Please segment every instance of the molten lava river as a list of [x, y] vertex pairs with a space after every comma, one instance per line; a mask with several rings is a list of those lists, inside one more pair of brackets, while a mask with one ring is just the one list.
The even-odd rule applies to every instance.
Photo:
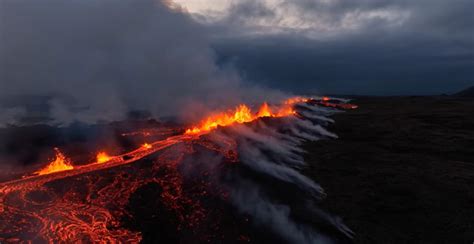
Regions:
[[[76, 163], [60, 148], [51, 148], [55, 155], [50, 162], [20, 178], [0, 183], [0, 243], [54, 243], [58, 242], [105, 243], [202, 243], [266, 242], [311, 243], [322, 241], [329, 242], [350, 239], [353, 233], [337, 218], [319, 209], [316, 204], [323, 199], [325, 194], [319, 185], [299, 172], [305, 165], [301, 146], [305, 141], [337, 137], [324, 128], [333, 121], [328, 116], [344, 109], [357, 108], [345, 100], [333, 98], [310, 98], [294, 97], [275, 105], [265, 103], [253, 111], [250, 106], [241, 105], [232, 110], [211, 114], [205, 119], [193, 126], [185, 127], [163, 135], [158, 140], [138, 142], [134, 149], [117, 155], [110, 155], [104, 150], [97, 152], [92, 163]], [[146, 138], [161, 130], [127, 132], [121, 136]]]

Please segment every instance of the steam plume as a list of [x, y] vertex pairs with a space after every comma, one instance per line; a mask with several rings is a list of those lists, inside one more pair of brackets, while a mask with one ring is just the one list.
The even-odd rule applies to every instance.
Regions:
[[[303, 155], [305, 151], [300, 147], [304, 142], [309, 140], [313, 141], [325, 138], [336, 138], [336, 135], [328, 131], [322, 126], [333, 121], [325, 116], [338, 111], [333, 109], [318, 109], [314, 106], [304, 104], [300, 106], [299, 115], [279, 119], [277, 123], [268, 120], [260, 120], [250, 125], [244, 124], [232, 126], [221, 132], [214, 132], [208, 137], [217, 144], [225, 138], [229, 141], [236, 141], [240, 161], [247, 170], [237, 172], [230, 183], [231, 199], [234, 205], [242, 212], [251, 216], [256, 220], [256, 224], [266, 226], [291, 243], [332, 243], [331, 239], [309, 225], [296, 219], [293, 215], [294, 207], [304, 209], [305, 215], [309, 215], [311, 220], [335, 229], [348, 238], [352, 238], [353, 233], [340, 219], [318, 208], [316, 202], [325, 197], [324, 189], [315, 182], [302, 174], [299, 170], [306, 165]], [[216, 160], [206, 160], [211, 162]]]
[[[2, 0], [0, 11], [1, 20], [0, 65], [0, 113], [11, 115], [1, 121], [2, 124], [16, 122], [21, 114], [14, 111], [28, 110], [28, 114], [39, 113], [59, 123], [68, 123], [76, 120], [91, 123], [101, 120], [113, 120], [122, 119], [127, 111], [137, 109], [150, 111], [155, 115], [176, 115], [180, 108], [193, 104], [193, 109], [229, 105], [243, 99], [269, 97], [269, 93], [262, 93], [256, 88], [243, 87], [238, 75], [230, 69], [222, 69], [215, 64], [214, 56], [204, 29], [179, 8], [170, 8], [168, 1], [138, 0], [73, 0], [69, 1], [55, 0]], [[46, 107], [39, 109], [25, 104], [25, 97], [41, 97]]]

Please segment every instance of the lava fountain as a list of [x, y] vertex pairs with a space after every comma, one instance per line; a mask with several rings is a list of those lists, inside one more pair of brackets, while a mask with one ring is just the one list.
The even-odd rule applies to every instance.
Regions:
[[70, 161], [58, 148], [54, 148], [55, 154], [55, 159], [49, 163], [46, 167], [40, 170], [33, 173], [33, 174], [38, 175], [43, 175], [61, 171], [70, 170], [74, 169]]
[[[212, 242], [285, 241], [303, 243], [323, 239], [312, 226], [298, 222], [298, 218], [289, 216], [286, 209], [300, 202], [310, 203], [322, 196], [322, 188], [296, 170], [304, 165], [300, 145], [306, 140], [316, 140], [334, 135], [322, 128], [330, 119], [320, 119], [331, 114], [335, 108], [351, 109], [355, 106], [344, 103], [331, 103], [332, 99], [294, 97], [275, 105], [264, 103], [254, 111], [251, 106], [242, 104], [233, 109], [213, 113], [195, 125], [176, 130], [172, 128], [158, 128], [154, 130], [125, 132], [121, 134], [128, 137], [147, 137], [147, 141], [139, 142], [134, 150], [111, 156], [103, 151], [98, 152], [94, 162], [74, 165], [58, 148], [54, 148], [56, 158], [42, 169], [19, 179], [0, 183], [0, 242], [125, 242], [129, 243], [158, 241], [171, 242]], [[349, 237], [351, 233], [344, 225], [334, 221], [327, 215], [313, 210], [318, 207], [309, 204], [307, 214], [323, 219], [325, 224], [332, 226]], [[150, 143], [151, 134], [164, 131], [181, 131]], [[273, 199], [281, 194], [269, 194], [272, 190], [287, 191], [292, 201], [285, 199]], [[275, 234], [271, 236], [262, 236], [255, 226], [262, 226]], [[321, 113], [310, 118], [304, 117], [308, 113]], [[159, 224], [159, 229], [148, 229]], [[301, 108], [309, 110], [300, 113]], [[323, 110], [318, 107], [330, 107]]]

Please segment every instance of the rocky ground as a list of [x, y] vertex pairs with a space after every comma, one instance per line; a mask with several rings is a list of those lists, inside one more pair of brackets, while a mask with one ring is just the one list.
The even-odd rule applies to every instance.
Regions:
[[339, 139], [313, 142], [306, 144], [308, 168], [306, 172], [326, 190], [327, 196], [321, 203], [322, 207], [332, 213], [341, 217], [344, 221], [356, 234], [354, 243], [474, 243], [474, 99], [448, 96], [433, 97], [358, 97], [352, 101], [361, 107], [356, 110], [334, 115], [335, 123], [329, 128], [339, 135]]

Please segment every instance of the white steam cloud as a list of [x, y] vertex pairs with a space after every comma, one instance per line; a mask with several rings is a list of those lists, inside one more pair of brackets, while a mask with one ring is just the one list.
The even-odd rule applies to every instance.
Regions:
[[[335, 229], [348, 238], [352, 238], [353, 233], [339, 218], [319, 209], [315, 203], [326, 196], [322, 187], [311, 179], [303, 175], [299, 170], [306, 165], [303, 155], [305, 151], [300, 147], [307, 141], [314, 141], [326, 138], [338, 138], [323, 127], [334, 121], [325, 117], [339, 111], [338, 110], [305, 104], [298, 104], [298, 115], [285, 118], [280, 118], [276, 121], [259, 120], [251, 124], [234, 125], [220, 132], [214, 132], [209, 135], [209, 139], [217, 144], [221, 141], [236, 141], [240, 161], [246, 169], [255, 173], [257, 177], [253, 176], [244, 170], [234, 177], [235, 181], [231, 185], [231, 199], [233, 203], [240, 211], [253, 217], [259, 225], [265, 225], [290, 243], [333, 243], [332, 239], [317, 230], [312, 226], [297, 220], [291, 216], [292, 208], [292, 203], [284, 203], [290, 201], [296, 201], [299, 207], [305, 209], [305, 213], [312, 220]], [[276, 181], [282, 183], [279, 187], [275, 186]], [[278, 187], [293, 189], [286, 191]], [[295, 195], [294, 197], [288, 196], [292, 191]], [[283, 200], [274, 195], [282, 195]], [[271, 191], [278, 191], [272, 195]], [[274, 187], [279, 190], [272, 189]]]

